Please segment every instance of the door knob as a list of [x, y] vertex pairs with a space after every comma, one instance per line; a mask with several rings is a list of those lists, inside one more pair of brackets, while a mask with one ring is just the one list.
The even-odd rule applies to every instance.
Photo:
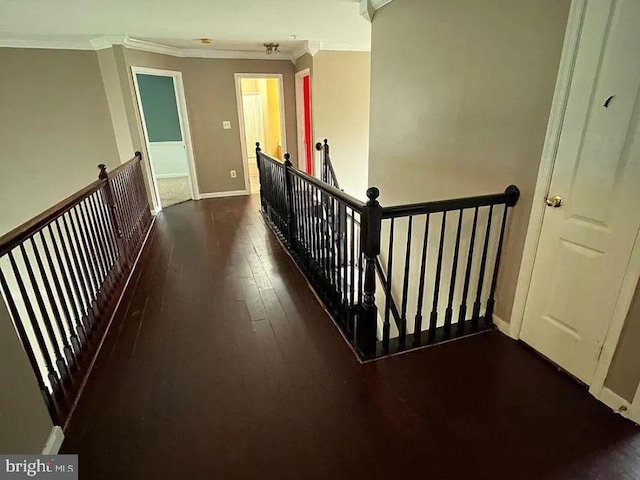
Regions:
[[563, 202], [563, 198], [560, 196], [555, 196], [551, 197], [547, 197], [545, 200], [546, 205], [554, 208], [558, 208], [562, 206]]

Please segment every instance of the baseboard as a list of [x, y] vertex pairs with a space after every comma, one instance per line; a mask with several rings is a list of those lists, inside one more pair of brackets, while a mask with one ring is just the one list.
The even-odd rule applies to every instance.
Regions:
[[176, 174], [157, 174], [154, 176], [158, 179], [177, 178], [184, 178], [189, 177], [189, 173], [180, 173]]
[[60, 426], [54, 426], [52, 429], [44, 447], [42, 451], [42, 455], [56, 455], [59, 451], [61, 447], [64, 440], [64, 432]]
[[211, 199], [228, 197], [243, 196], [250, 195], [250, 192], [243, 190], [238, 190], [234, 191], [221, 192], [207, 193], [201, 193], [200, 196], [201, 199]]
[[499, 317], [494, 314], [493, 317], [493, 322], [496, 326], [499, 331], [504, 334], [510, 337], [511, 338], [516, 339], [511, 333], [511, 325]]

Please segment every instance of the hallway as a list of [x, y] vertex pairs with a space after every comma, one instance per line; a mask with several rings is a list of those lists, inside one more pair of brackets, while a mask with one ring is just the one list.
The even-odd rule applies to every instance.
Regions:
[[593, 398], [583, 388], [528, 349], [498, 333], [491, 332], [363, 365], [358, 361], [258, 212], [258, 200], [255, 196], [182, 203], [161, 212], [155, 224], [68, 428], [61, 453], [79, 453], [81, 479], [414, 479], [640, 479], [640, 431]]

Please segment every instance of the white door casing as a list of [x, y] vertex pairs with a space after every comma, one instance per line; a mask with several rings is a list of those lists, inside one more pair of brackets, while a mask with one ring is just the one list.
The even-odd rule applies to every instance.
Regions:
[[[198, 185], [197, 174], [195, 163], [195, 157], [192, 142], [183, 81], [182, 72], [143, 67], [131, 66], [131, 72], [135, 93], [137, 107], [147, 153], [151, 153], [150, 143], [141, 98], [138, 81], [137, 74], [153, 75], [171, 77], [173, 80], [175, 101], [176, 101], [183, 145], [188, 164], [189, 175], [189, 184], [192, 199], [199, 200], [201, 196]], [[151, 189], [153, 193], [153, 209], [156, 214], [162, 210], [158, 186], [156, 180], [156, 173], [149, 157], [147, 164], [150, 173]]]
[[242, 98], [243, 104], [244, 126], [244, 134], [246, 140], [249, 176], [249, 186], [251, 193], [258, 193], [260, 190], [260, 186], [257, 169], [257, 164], [256, 153], [254, 145], [258, 142], [265, 148], [266, 143], [265, 138], [265, 116], [262, 96], [259, 94], [243, 94]]
[[588, 3], [549, 193], [563, 197], [564, 204], [559, 208], [548, 207], [545, 213], [520, 335], [522, 339], [588, 385], [592, 380], [627, 268], [640, 223], [640, 145], [638, 93], [640, 82], [640, 3], [635, 0], [599, 0]]

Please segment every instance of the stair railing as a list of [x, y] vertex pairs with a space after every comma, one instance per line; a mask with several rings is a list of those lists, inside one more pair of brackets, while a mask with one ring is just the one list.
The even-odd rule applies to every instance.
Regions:
[[46, 211], [0, 238], [0, 288], [54, 424], [62, 424], [66, 419], [119, 299], [150, 226], [152, 218], [146, 193], [141, 164], [142, 155], [138, 151], [132, 159], [109, 173], [104, 165], [100, 165], [99, 179]]
[[[388, 207], [382, 207], [378, 201], [380, 193], [374, 186], [367, 190], [368, 201], [364, 203], [322, 180], [310, 176], [294, 167], [286, 153], [284, 163], [263, 153], [257, 143], [256, 154], [260, 174], [262, 211], [268, 223], [291, 254], [361, 359], [368, 359], [477, 332], [492, 327], [496, 289], [509, 209], [517, 204], [520, 191], [512, 184], [503, 193]], [[426, 297], [431, 301], [431, 310], [426, 313], [429, 321], [423, 322]], [[498, 221], [500, 228], [491, 228]]]
[[338, 180], [330, 155], [330, 149], [327, 138], [324, 143], [316, 142], [316, 150], [321, 152], [320, 159], [320, 169], [319, 176], [322, 181], [336, 188], [340, 189]]

